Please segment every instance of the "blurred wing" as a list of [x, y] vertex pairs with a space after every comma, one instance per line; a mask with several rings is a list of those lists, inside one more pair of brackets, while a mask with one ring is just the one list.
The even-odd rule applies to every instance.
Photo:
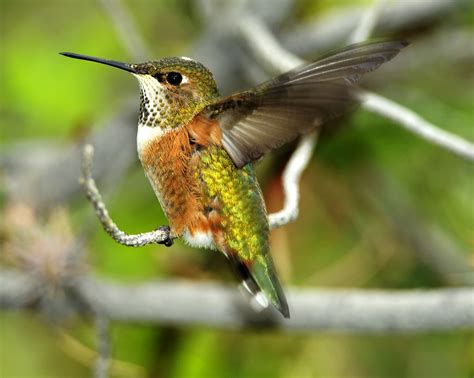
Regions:
[[360, 80], [362, 75], [375, 69], [395, 56], [407, 43], [399, 41], [365, 43], [353, 45], [322, 59], [283, 74], [248, 91], [240, 92], [222, 99], [218, 102], [207, 107], [202, 114], [211, 119], [217, 120], [222, 131], [222, 144], [237, 167], [242, 167], [249, 162], [257, 159], [267, 152], [278, 147], [315, 128], [323, 123], [344, 113], [355, 100], [353, 93], [353, 84]]

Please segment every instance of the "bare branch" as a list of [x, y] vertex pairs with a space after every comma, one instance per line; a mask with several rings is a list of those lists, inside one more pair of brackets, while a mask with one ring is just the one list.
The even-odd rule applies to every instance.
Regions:
[[[84, 278], [75, 282], [75, 290], [69, 290], [70, 295], [77, 293], [89, 306], [112, 321], [136, 323], [180, 325], [202, 325], [216, 328], [235, 329], [254, 327], [272, 327], [291, 332], [304, 332], [321, 330], [342, 332], [391, 333], [424, 332], [432, 330], [472, 329], [474, 325], [474, 289], [470, 287], [446, 289], [386, 291], [382, 290], [337, 290], [291, 289], [287, 290], [288, 301], [292, 310], [291, 319], [285, 320], [270, 307], [259, 314], [253, 311], [240, 293], [233, 288], [207, 283], [173, 281], [128, 285], [107, 283]], [[16, 294], [27, 292], [42, 294], [35, 289], [35, 283], [24, 278], [25, 273], [0, 271], [0, 282], [11, 288], [8, 292], [0, 288], [0, 308], [6, 309], [17, 308], [25, 303], [13, 303], [8, 299], [14, 299]], [[20, 286], [7, 284], [12, 280], [24, 283]], [[88, 308], [83, 306], [77, 310], [85, 310]]]
[[318, 135], [317, 132], [313, 132], [302, 137], [298, 145], [287, 164], [283, 173], [283, 185], [285, 196], [285, 201], [283, 209], [275, 213], [269, 215], [270, 228], [277, 228], [293, 221], [297, 218], [299, 210], [298, 208], [299, 202], [299, 181], [302, 173], [309, 163], [316, 144]]
[[209, 284], [194, 284], [174, 282], [131, 287], [93, 284], [88, 287], [82, 287], [82, 293], [90, 300], [97, 300], [100, 307], [113, 319], [124, 321], [140, 321], [179, 324], [198, 324], [228, 328], [234, 328], [257, 323], [275, 324], [280, 328], [293, 331], [323, 329], [382, 332], [419, 331], [431, 329], [448, 329], [474, 326], [474, 289], [470, 288], [427, 291], [410, 290], [403, 292], [395, 292], [348, 290], [288, 290], [288, 300], [292, 310], [291, 319], [287, 322], [274, 313], [256, 313], [250, 310], [238, 292], [232, 289]]
[[80, 182], [84, 189], [88, 199], [92, 204], [99, 219], [105, 231], [117, 242], [126, 246], [137, 247], [149, 244], [163, 244], [170, 247], [173, 243], [168, 226], [160, 226], [157, 230], [149, 232], [131, 235], [126, 233], [118, 228], [109, 215], [105, 205], [99, 192], [92, 176], [93, 149], [92, 145], [86, 145], [83, 150], [82, 175]]
[[336, 290], [287, 290], [288, 299], [292, 312], [290, 320], [285, 320], [270, 310], [262, 313], [253, 312], [238, 291], [213, 284], [174, 282], [147, 284], [132, 286], [94, 283], [88, 280], [81, 288], [83, 296], [93, 302], [113, 320], [132, 322], [153, 322], [173, 324], [196, 324], [226, 328], [239, 328], [254, 324], [273, 325], [289, 331], [314, 330], [318, 329], [381, 332], [425, 331], [431, 329], [467, 328], [474, 326], [474, 288], [426, 290], [392, 291]]
[[145, 60], [149, 55], [149, 50], [137, 29], [135, 24], [131, 16], [124, 6], [121, 0], [100, 0], [100, 2], [113, 23], [117, 33], [127, 51], [133, 59], [139, 62]]
[[306, 62], [282, 47], [268, 28], [260, 19], [250, 14], [245, 14], [237, 25], [237, 31], [244, 40], [247, 46], [255, 56], [259, 63], [264, 66], [267, 70], [279, 73], [285, 72], [305, 63]]
[[386, 98], [372, 92], [364, 91], [359, 93], [359, 97], [363, 104], [364, 109], [371, 111], [384, 117], [390, 119], [400, 126], [430, 142], [450, 151], [451, 152], [470, 161], [474, 161], [474, 144], [456, 135], [441, 129], [425, 120], [413, 111], [405, 107]]
[[351, 44], [362, 42], [368, 39], [372, 32], [377, 22], [379, 14], [385, 0], [373, 0], [373, 4], [366, 10], [363, 16], [354, 31], [351, 35], [348, 41], [350, 45]]
[[37, 283], [34, 276], [24, 274], [20, 274], [14, 271], [0, 269], [0, 308], [11, 308], [16, 309], [25, 306], [33, 301], [40, 295], [41, 289], [37, 287]]
[[109, 320], [104, 316], [100, 315], [96, 315], [95, 320], [96, 336], [97, 334], [98, 353], [94, 370], [95, 378], [107, 378], [108, 376], [109, 361], [110, 355], [110, 345], [109, 324]]
[[279, 24], [284, 20], [288, 18], [288, 15], [294, 7], [295, 0], [235, 0], [231, 1], [213, 0], [193, 0], [194, 10], [199, 16], [208, 28], [213, 28], [218, 24], [218, 29], [228, 30], [229, 24], [244, 12], [260, 16], [266, 23], [273, 25]]
[[[20, 141], [0, 148], [0, 170], [2, 174], [0, 180], [4, 179], [4, 183], [0, 183], [6, 195], [10, 200], [23, 202], [40, 211], [47, 211], [81, 194], [80, 188], [77, 184], [77, 178], [80, 167], [83, 141], [77, 141], [70, 143], [60, 143], [38, 139]], [[97, 162], [94, 168], [97, 176], [103, 188], [109, 188], [123, 177], [124, 173], [136, 160], [136, 147], [129, 141], [136, 137], [136, 131], [134, 127], [136, 117], [135, 110], [137, 106], [135, 102], [123, 101], [120, 111], [112, 117], [96, 122], [91, 126], [91, 130], [85, 138], [92, 144], [99, 147], [97, 151]], [[115, 143], [109, 143], [113, 139]]]
[[[357, 27], [367, 11], [367, 7], [345, 7], [326, 13], [319, 17], [304, 24], [297, 25], [294, 29], [282, 34], [282, 45], [296, 54], [303, 55], [327, 51], [343, 44]], [[401, 1], [387, 2], [386, 6], [380, 10], [378, 21], [375, 25], [374, 30], [377, 35], [388, 35], [443, 21], [452, 13], [470, 2], [463, 0], [425, 0], [421, 1]]]
[[[474, 144], [456, 135], [450, 133], [430, 123], [412, 111], [388, 99], [370, 92], [361, 92], [359, 97], [362, 102], [362, 107], [367, 110], [383, 116], [394, 121], [399, 125], [428, 141], [437, 145], [459, 156], [469, 160], [474, 161]], [[262, 22], [258, 19], [250, 17], [240, 25], [239, 32], [253, 52], [258, 60], [265, 66], [272, 66], [274, 69], [282, 71], [293, 67], [287, 67], [293, 63], [303, 64], [304, 61], [293, 55], [282, 47]]]

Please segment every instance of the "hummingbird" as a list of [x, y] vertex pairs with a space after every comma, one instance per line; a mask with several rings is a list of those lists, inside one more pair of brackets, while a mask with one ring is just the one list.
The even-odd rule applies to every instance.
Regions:
[[169, 57], [137, 64], [126, 63], [68, 52], [60, 53], [65, 56], [104, 64], [129, 72], [139, 80], [140, 98], [137, 137], [137, 151], [146, 175], [168, 219], [172, 238], [180, 237], [191, 246], [217, 250], [224, 254], [254, 302], [265, 308], [271, 304], [287, 319], [290, 315], [288, 304], [278, 279], [269, 250], [269, 223], [262, 192], [256, 177], [254, 165], [263, 155], [345, 113], [356, 104], [356, 84], [364, 74], [374, 70], [397, 55], [407, 42], [393, 40], [354, 44], [308, 64], [296, 68], [252, 88], [221, 97], [212, 74], [204, 65], [188, 57]]

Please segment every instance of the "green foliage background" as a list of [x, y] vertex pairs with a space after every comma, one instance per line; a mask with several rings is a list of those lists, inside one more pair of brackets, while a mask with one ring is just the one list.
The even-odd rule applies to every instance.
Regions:
[[[374, 201], [380, 200], [379, 178], [395, 188], [397, 195], [422, 222], [441, 228], [463, 250], [470, 254], [465, 256], [472, 266], [474, 240], [473, 165], [408, 133], [386, 120], [362, 111], [344, 121], [349, 127], [323, 139], [302, 182], [301, 214], [297, 222], [275, 232], [272, 238], [275, 261], [286, 285], [398, 289], [445, 286], [451, 283], [417, 258], [412, 245], [401, 238], [391, 221], [390, 208], [375, 206]], [[416, 335], [391, 335], [337, 334], [320, 332], [292, 335], [268, 331], [219, 331], [202, 328], [177, 328], [112, 324], [113, 364], [110, 376], [200, 377], [318, 377], [367, 376], [380, 377], [465, 377], [474, 375], [472, 332], [444, 332]], [[102, 7], [97, 1], [61, 0], [0, 0], [0, 148], [27, 139], [48, 138], [68, 143], [89, 129], [93, 121], [114, 113], [125, 97], [139, 95], [134, 79], [102, 66], [67, 60], [56, 53], [64, 50], [127, 61], [127, 55]], [[94, 332], [89, 321], [74, 319], [57, 331], [41, 316], [26, 312], [1, 312], [0, 317], [0, 376], [5, 377], [89, 377], [92, 363], [87, 355], [94, 347]], [[407, 67], [394, 82], [375, 81], [378, 91], [408, 106], [436, 124], [474, 141], [473, 116], [474, 90], [472, 62], [455, 64], [434, 61], [425, 69]], [[226, 265], [209, 251], [193, 250], [179, 243], [171, 249], [154, 246], [131, 250], [113, 243], [97, 226], [97, 231], [87, 245], [89, 263], [94, 274], [123, 282], [180, 276], [184, 278], [226, 280], [230, 278]], [[203, 28], [190, 2], [137, 0], [125, 2], [155, 56], [185, 55]], [[132, 233], [144, 231], [166, 223], [158, 203], [137, 163], [107, 199], [113, 217], [122, 228]], [[269, 208], [277, 210], [281, 199], [275, 180], [288, 151], [284, 150], [262, 165], [260, 170]], [[298, 1], [296, 16], [306, 20], [335, 6], [346, 6], [354, 1], [318, 1]], [[468, 7], [449, 17], [437, 27], [441, 30], [456, 27], [472, 30], [473, 9]], [[90, 209], [82, 198], [69, 208], [72, 224], [79, 229]]]

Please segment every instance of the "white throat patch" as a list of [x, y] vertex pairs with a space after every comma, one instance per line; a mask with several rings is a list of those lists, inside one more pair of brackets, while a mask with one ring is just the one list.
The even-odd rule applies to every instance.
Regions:
[[166, 100], [166, 89], [153, 77], [146, 75], [139, 75], [135, 74], [134, 76], [138, 79], [141, 93], [140, 99], [141, 99], [139, 120], [137, 134], [137, 149], [139, 156], [148, 143], [159, 137], [168, 131], [161, 123], [162, 120], [166, 119], [166, 115], [170, 110], [169, 104]]
[[169, 130], [164, 130], [159, 127], [152, 127], [144, 125], [139, 124], [137, 131], [137, 151], [140, 157], [141, 153], [146, 147], [149, 143], [165, 134]]

